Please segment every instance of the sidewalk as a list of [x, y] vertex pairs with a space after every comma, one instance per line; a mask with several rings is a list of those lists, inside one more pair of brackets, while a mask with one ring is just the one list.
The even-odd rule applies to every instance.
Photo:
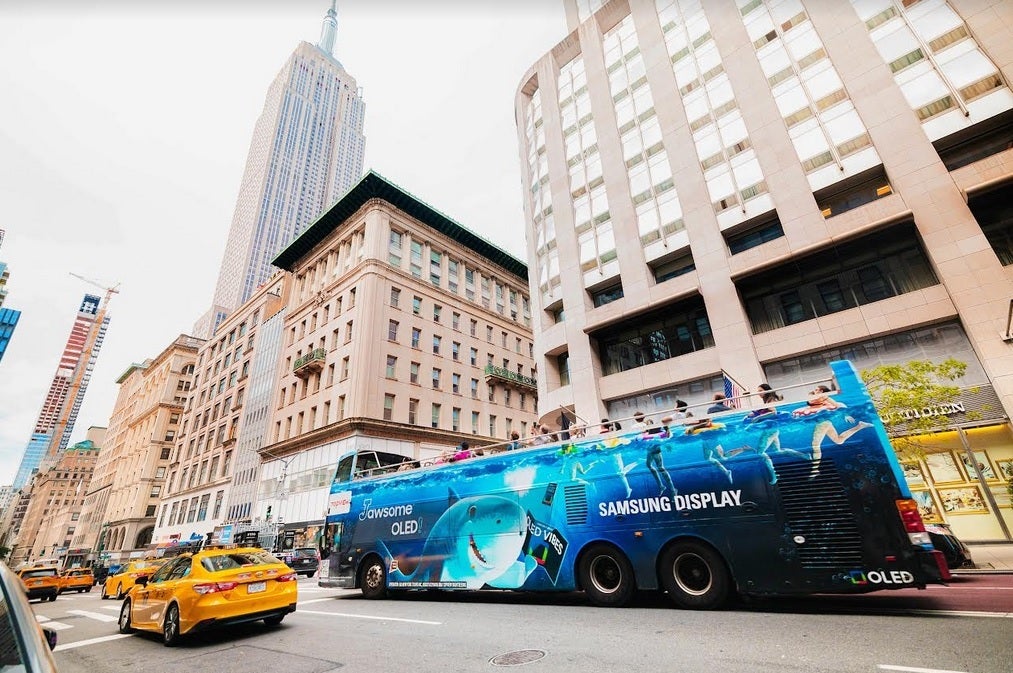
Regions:
[[1013, 543], [978, 544], [974, 543], [966, 543], [972, 554], [976, 568], [954, 569], [954, 574], [969, 573], [1013, 573]]

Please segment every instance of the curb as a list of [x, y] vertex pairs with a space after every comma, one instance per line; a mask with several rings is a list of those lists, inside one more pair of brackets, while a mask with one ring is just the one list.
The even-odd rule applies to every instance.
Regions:
[[951, 574], [956, 575], [970, 575], [970, 576], [983, 574], [988, 575], [1002, 575], [1013, 574], [1013, 569], [981, 568], [977, 568], [973, 569], [951, 569]]

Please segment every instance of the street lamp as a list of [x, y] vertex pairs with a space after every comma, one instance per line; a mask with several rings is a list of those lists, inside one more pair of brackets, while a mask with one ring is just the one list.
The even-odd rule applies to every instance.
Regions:
[[283, 467], [277, 481], [277, 492], [276, 497], [278, 504], [275, 522], [275, 536], [274, 545], [277, 550], [281, 552], [281, 536], [283, 525], [283, 521], [281, 511], [281, 505], [287, 497], [285, 489], [285, 483], [287, 476], [288, 465], [290, 461], [282, 458], [277, 459], [282, 463]]

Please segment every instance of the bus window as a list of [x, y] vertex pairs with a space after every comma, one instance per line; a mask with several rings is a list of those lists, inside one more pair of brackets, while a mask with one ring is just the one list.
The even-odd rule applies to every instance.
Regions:
[[355, 478], [360, 478], [373, 475], [371, 471], [380, 466], [377, 456], [374, 452], [360, 452], [357, 456], [355, 471]]
[[339, 462], [335, 478], [335, 482], [346, 482], [350, 480], [355, 454], [344, 456]]

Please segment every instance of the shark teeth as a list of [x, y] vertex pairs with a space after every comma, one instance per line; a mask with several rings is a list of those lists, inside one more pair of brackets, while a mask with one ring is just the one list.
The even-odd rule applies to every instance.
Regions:
[[473, 534], [469, 534], [469, 545], [472, 552], [480, 562], [487, 565], [487, 561], [481, 553], [475, 541]]

